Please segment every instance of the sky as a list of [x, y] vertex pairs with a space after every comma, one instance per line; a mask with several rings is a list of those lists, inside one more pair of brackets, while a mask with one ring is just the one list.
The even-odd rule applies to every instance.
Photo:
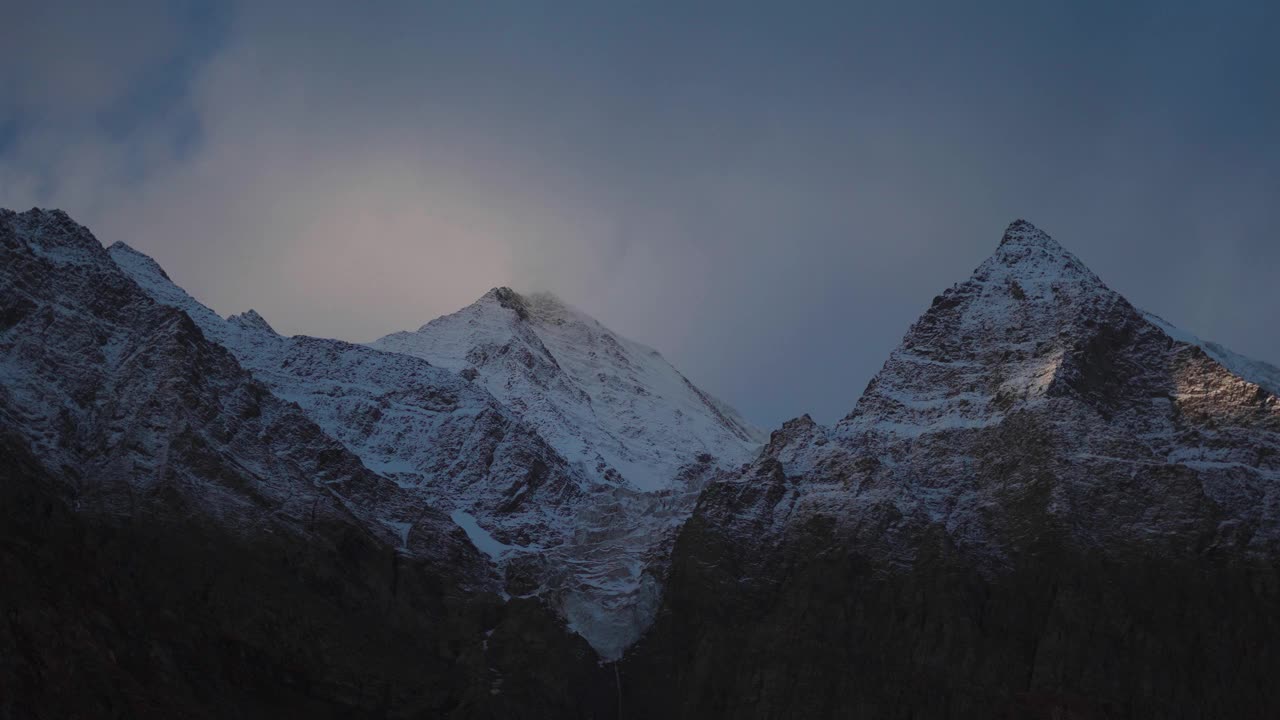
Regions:
[[1280, 3], [1268, 2], [658, 2], [84, 2], [16, 0], [0, 25], [0, 207], [62, 207], [106, 244], [122, 240], [158, 259], [178, 284], [224, 315], [255, 307], [280, 331], [366, 342], [461, 308], [495, 286], [552, 291], [622, 334], [657, 348], [689, 377], [767, 429], [804, 412], [826, 423], [842, 417], [933, 296], [967, 276], [996, 246], [1007, 223], [1024, 217], [1051, 234], [1136, 305], [1246, 355], [1280, 364]]

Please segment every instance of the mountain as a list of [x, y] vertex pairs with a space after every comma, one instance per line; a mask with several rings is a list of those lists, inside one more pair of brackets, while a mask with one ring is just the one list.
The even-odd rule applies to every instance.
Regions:
[[[3, 395], [4, 422], [74, 494], [76, 506], [105, 515], [133, 517], [154, 512], [207, 516], [222, 525], [249, 534], [286, 524], [301, 533], [318, 520], [354, 522], [386, 542], [393, 537], [384, 525], [420, 515], [426, 537], [451, 533], [446, 517], [416, 506], [396, 485], [373, 474], [293, 406], [281, 401], [252, 379], [223, 348], [205, 341], [190, 317], [153, 303], [111, 260], [94, 238], [62, 213], [34, 211], [20, 215], [7, 211], [1, 217], [4, 247]], [[372, 517], [375, 506], [386, 518]]]
[[107, 250], [114, 262], [155, 301], [180, 310], [195, 321], [205, 336], [224, 347], [277, 397], [293, 403], [328, 434], [361, 459], [365, 466], [430, 504], [454, 511], [476, 513], [492, 524], [491, 530], [508, 544], [528, 544], [536, 534], [542, 539], [564, 527], [589, 482], [551, 447], [484, 390], [420, 359], [335, 340], [302, 336], [282, 337], [253, 309], [225, 320], [174, 284], [154, 260], [120, 242]]
[[1280, 708], [1280, 695], [1271, 679], [1280, 667], [1280, 407], [1268, 368], [1195, 340], [1130, 305], [1048, 235], [1019, 220], [969, 279], [935, 298], [844, 420], [826, 428], [805, 417], [785, 423], [750, 467], [708, 484], [677, 540], [657, 624], [628, 656], [622, 682], [644, 714], [680, 717], [1174, 717], [1269, 716]]
[[755, 455], [764, 437], [730, 407], [695, 386], [653, 349], [620, 336], [549, 293], [522, 295], [506, 287], [493, 289], [470, 306], [427, 323], [414, 332], [396, 332], [370, 344], [373, 348], [422, 358], [487, 389], [595, 483], [595, 491], [575, 516], [575, 538], [562, 552], [546, 555], [552, 573], [569, 572], [574, 588], [560, 603], [567, 620], [609, 661], [618, 658], [653, 620], [675, 531], [689, 514], [706, 479], [717, 472], [735, 468]]
[[1272, 717], [1280, 705], [1280, 408], [1274, 368], [1194, 337], [1129, 304], [1047, 234], [1018, 220], [969, 279], [943, 292], [911, 327], [848, 415], [830, 427], [803, 416], [782, 425], [757, 449], [755, 432], [646, 348], [624, 340], [555, 298], [495, 290], [466, 310], [368, 346], [278, 333], [253, 310], [224, 319], [185, 293], [152, 259], [119, 243], [107, 249], [61, 211], [0, 212], [0, 656], [0, 716], [9, 717], [841, 717]]
[[0, 222], [0, 565], [6, 584], [0, 596], [0, 715], [16, 717], [122, 716], [143, 717], [275, 716], [285, 706], [319, 718], [374, 714], [543, 715], [583, 713], [584, 688], [557, 692], [552, 681], [528, 687], [538, 662], [554, 662], [558, 677], [604, 688], [593, 653], [536, 602], [502, 602], [500, 578], [448, 515], [392, 480], [375, 473], [291, 402], [277, 397], [185, 313], [155, 301], [117, 266], [94, 236], [59, 211], [2, 212]]
[[747, 461], [763, 442], [763, 435], [723, 403], [696, 387], [654, 350], [617, 335], [592, 318], [545, 292], [524, 296], [506, 288], [494, 288], [470, 306], [427, 323], [415, 332], [398, 332], [371, 343], [375, 348], [413, 355], [470, 377], [515, 411], [572, 462], [579, 463], [590, 477], [644, 491], [672, 489], [680, 470], [706, 456], [725, 468]]
[[[414, 337], [420, 351], [439, 328], [459, 326], [461, 316], [471, 318], [456, 340], [469, 343], [465, 356], [492, 355], [493, 362], [475, 361], [487, 370], [487, 384], [446, 355], [398, 352], [409, 344], [382, 340], [371, 347], [305, 336], [282, 337], [254, 310], [224, 319], [177, 286], [154, 260], [120, 242], [108, 249], [118, 266], [156, 301], [183, 311], [212, 339], [226, 348], [277, 397], [295, 403], [312, 420], [374, 470], [428, 504], [448, 512], [504, 575], [507, 594], [545, 599], [606, 659], [615, 659], [651, 622], [675, 528], [689, 515], [706, 476], [747, 460], [753, 431], [729, 408], [697, 389], [653, 351], [625, 340], [546, 295], [531, 303], [507, 290], [494, 290], [468, 309], [429, 324]], [[622, 480], [612, 465], [581, 463], [583, 448], [600, 446], [648, 489]], [[537, 332], [554, 339], [564, 364], [550, 354]], [[494, 344], [503, 331], [510, 333], [501, 347]]]

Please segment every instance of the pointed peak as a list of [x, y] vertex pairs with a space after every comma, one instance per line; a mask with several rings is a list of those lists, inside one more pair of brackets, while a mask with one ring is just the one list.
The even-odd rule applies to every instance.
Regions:
[[498, 286], [492, 288], [483, 295], [480, 299], [488, 299], [501, 300], [513, 297], [519, 297], [519, 294], [509, 286]]
[[1016, 254], [1021, 258], [1030, 255], [1028, 251], [1038, 250], [1054, 258], [1073, 258], [1070, 253], [1048, 234], [1026, 220], [1019, 218], [1010, 223], [1000, 238], [1000, 244], [995, 251], [998, 256], [1003, 251], [1007, 254]]
[[254, 309], [250, 309], [244, 313], [233, 315], [227, 319], [229, 322], [244, 328], [261, 331], [274, 335], [277, 334], [270, 324], [258, 313]]
[[1092, 286], [1104, 287], [1101, 281], [1077, 258], [1049, 235], [1026, 220], [1017, 219], [1007, 227], [996, 250], [975, 272], [974, 279], [983, 280], [1034, 282], [1044, 283], [1049, 282], [1076, 281]]
[[1027, 220], [1019, 218], [1008, 225], [1000, 242], [1001, 247], [1010, 244], [1060, 248], [1056, 242], [1046, 233], [1038, 228]]
[[782, 426], [771, 433], [765, 449], [765, 455], [776, 456], [786, 448], [815, 443], [822, 444], [826, 442], [826, 431], [807, 414], [784, 422]]
[[528, 304], [525, 298], [509, 287], [503, 286], [493, 288], [480, 298], [477, 304], [482, 303], [495, 303], [516, 313], [517, 317], [522, 320], [527, 320], [529, 316]]

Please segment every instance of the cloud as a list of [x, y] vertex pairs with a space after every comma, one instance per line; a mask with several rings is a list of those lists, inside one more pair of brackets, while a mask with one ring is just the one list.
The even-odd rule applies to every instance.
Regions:
[[1205, 12], [1188, 5], [967, 8], [963, 11], [887, 4], [814, 6], [802, 12], [779, 7], [587, 4], [554, 12], [527, 4], [380, 3], [369, 5], [270, 2], [230, 5], [29, 6], [0, 38], [4, 108], [0, 113], [0, 204], [63, 206], [107, 242], [122, 239], [154, 255], [180, 283], [223, 314], [254, 306], [281, 330], [367, 340], [456, 309], [495, 285], [554, 290], [622, 332], [659, 348], [690, 376], [767, 426], [806, 411], [828, 422], [847, 412], [880, 363], [933, 295], [962, 278], [993, 249], [1005, 222], [1024, 215], [1051, 231], [1132, 300], [1246, 353], [1280, 360], [1269, 311], [1280, 299], [1268, 270], [1280, 265], [1274, 197], [1280, 182], [1276, 97], [1267, 90], [1279, 64], [1263, 29], [1277, 11], [1246, 2]]
[[108, 110], [127, 96], [143, 77], [153, 73], [180, 52], [180, 22], [172, 4], [163, 2], [131, 2], [112, 5], [51, 0], [44, 2], [20, 2], [6, 9], [5, 23], [0, 26], [0, 56], [5, 68], [0, 81], [8, 109], [47, 122], [75, 123], [78, 118]]

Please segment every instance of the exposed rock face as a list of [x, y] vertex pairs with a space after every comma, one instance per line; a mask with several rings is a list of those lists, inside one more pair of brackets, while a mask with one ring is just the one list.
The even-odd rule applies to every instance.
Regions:
[[1067, 717], [1259, 716], [1280, 710], [1280, 694], [1267, 679], [1280, 670], [1280, 594], [1276, 571], [1280, 486], [1280, 400], [1253, 378], [1237, 375], [1193, 343], [1178, 339], [1113, 292], [1049, 237], [1021, 220], [1010, 227], [996, 252], [968, 280], [938, 297], [891, 356], [850, 415], [828, 430], [804, 418], [787, 424], [747, 470], [709, 485], [677, 542], [660, 621], [629, 658], [623, 685], [658, 701], [648, 709], [682, 716]]
[[[155, 302], [119, 269], [95, 238], [61, 212], [0, 213], [0, 441], [0, 562], [6, 585], [0, 596], [0, 713], [12, 717], [121, 716], [275, 716], [286, 709], [320, 717], [432, 715], [535, 717], [589, 712], [593, 687], [608, 687], [589, 648], [536, 603], [501, 604], [492, 567], [447, 516], [393, 481], [372, 472], [296, 407], [257, 382], [221, 345], [210, 342], [188, 314]], [[542, 663], [559, 669], [558, 684], [540, 681]]]

